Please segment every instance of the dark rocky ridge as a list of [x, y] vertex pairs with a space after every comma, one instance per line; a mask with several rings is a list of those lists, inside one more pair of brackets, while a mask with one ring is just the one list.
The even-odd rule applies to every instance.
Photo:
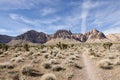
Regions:
[[0, 43], [7, 43], [12, 40], [13, 37], [5, 35], [0, 35]]
[[25, 33], [18, 36], [13, 39], [16, 40], [24, 40], [34, 43], [43, 43], [47, 42], [47, 34], [46, 34], [42, 32], [38, 32], [33, 30], [29, 30], [31, 31], [28, 31]]

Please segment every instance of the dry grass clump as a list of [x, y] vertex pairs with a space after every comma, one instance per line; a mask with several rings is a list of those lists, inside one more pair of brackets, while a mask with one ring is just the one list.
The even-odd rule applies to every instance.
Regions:
[[58, 71], [57, 72], [65, 70], [66, 69], [62, 66], [60, 65], [56, 65], [52, 67], [53, 72], [54, 71]]
[[49, 73], [50, 74], [46, 74], [41, 77], [41, 80], [57, 80], [56, 75], [55, 74]]
[[52, 66], [50, 62], [46, 62], [42, 63], [43, 68], [46, 69], [51, 69], [52, 67]]
[[51, 59], [50, 62], [52, 64], [60, 64], [60, 62], [59, 61], [55, 59]]
[[8, 72], [9, 74], [9, 80], [20, 80], [20, 76], [18, 71], [12, 71]]
[[38, 76], [42, 76], [44, 74], [39, 71], [35, 69], [30, 66], [24, 66], [21, 71], [23, 75], [36, 77]]
[[77, 59], [75, 55], [73, 55], [68, 58], [71, 60], [77, 60]]
[[0, 69], [12, 69], [16, 66], [15, 65], [9, 62], [3, 62], [5, 63], [0, 63]]
[[48, 59], [50, 54], [51, 53], [44, 53], [43, 55], [45, 59]]
[[24, 58], [20, 56], [13, 58], [9, 61], [16, 62], [24, 62]]
[[75, 62], [74, 67], [78, 69], [82, 69], [82, 66], [81, 66], [76, 63]]
[[100, 60], [98, 63], [98, 66], [103, 69], [112, 69], [113, 67], [113, 65], [109, 59], [102, 59], [104, 60]]

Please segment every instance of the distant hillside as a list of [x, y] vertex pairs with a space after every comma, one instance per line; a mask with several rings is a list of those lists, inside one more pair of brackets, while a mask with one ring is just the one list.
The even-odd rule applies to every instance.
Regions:
[[13, 37], [5, 35], [0, 35], [0, 43], [7, 43], [11, 41]]
[[120, 42], [120, 33], [115, 33], [117, 34], [112, 34], [106, 35], [107, 38], [113, 42]]
[[110, 34], [106, 36], [105, 34], [101, 32], [96, 29], [94, 29], [92, 30], [87, 32], [83, 34], [81, 33], [75, 34], [73, 33], [69, 30], [58, 30], [53, 34], [49, 35], [43, 32], [38, 32], [34, 30], [31, 30], [19, 35], [15, 37], [14, 38], [6, 35], [0, 35], [0, 43], [7, 43], [11, 45], [16, 45], [28, 43], [33, 44], [42, 44], [46, 43], [47, 44], [51, 44], [61, 41], [61, 42], [70, 43], [81, 43], [85, 42], [90, 43], [98, 43], [111, 41], [112, 42], [120, 42], [120, 34]]

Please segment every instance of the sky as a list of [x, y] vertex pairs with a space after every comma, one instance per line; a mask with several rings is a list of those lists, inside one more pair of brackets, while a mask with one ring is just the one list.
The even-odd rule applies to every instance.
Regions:
[[12, 36], [16, 36], [21, 34], [29, 30], [35, 30], [39, 32], [44, 32], [48, 34], [52, 34], [56, 32], [57, 30], [62, 29], [70, 30], [74, 33], [83, 33], [87, 31], [91, 30], [95, 28], [105, 33], [105, 34], [116, 33], [120, 33], [120, 0], [0, 0], [0, 34], [8, 35]]

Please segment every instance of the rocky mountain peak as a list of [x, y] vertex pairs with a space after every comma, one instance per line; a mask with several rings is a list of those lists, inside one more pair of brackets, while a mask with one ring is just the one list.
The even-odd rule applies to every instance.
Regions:
[[101, 32], [96, 29], [94, 29], [90, 31], [85, 33], [84, 35], [88, 38], [86, 39], [96, 39], [94, 38], [99, 39], [103, 39], [107, 37], [104, 35], [105, 34]]
[[71, 38], [72, 32], [69, 30], [60, 30], [56, 31], [56, 32], [53, 37], [56, 38]]
[[22, 39], [20, 40], [24, 40], [35, 43], [45, 43], [47, 40], [47, 34], [46, 34], [42, 32], [38, 32], [34, 30], [29, 30], [31, 31], [28, 31], [20, 35], [15, 38], [17, 40]]

